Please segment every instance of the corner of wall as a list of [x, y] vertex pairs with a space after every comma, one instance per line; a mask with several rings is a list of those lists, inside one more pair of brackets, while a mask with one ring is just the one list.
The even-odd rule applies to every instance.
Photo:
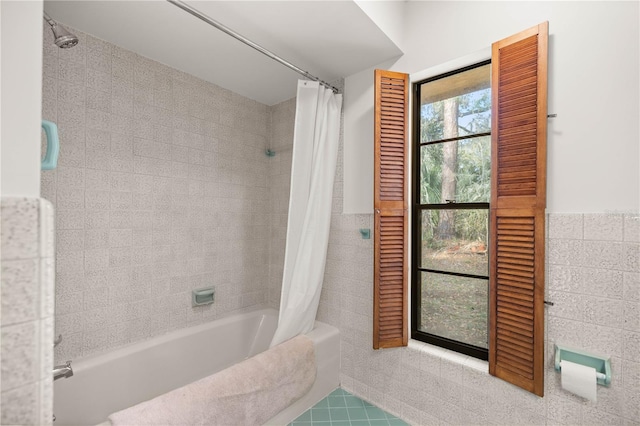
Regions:
[[42, 23], [43, 1], [15, 1], [1, 2], [1, 31], [2, 73], [1, 78], [2, 100], [1, 163], [0, 192], [5, 196], [17, 196], [38, 197], [40, 193], [40, 155], [42, 87]]

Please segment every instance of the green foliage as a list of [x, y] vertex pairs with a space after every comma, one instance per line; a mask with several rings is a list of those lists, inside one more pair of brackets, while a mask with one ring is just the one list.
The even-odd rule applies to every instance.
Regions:
[[[444, 143], [458, 143], [456, 186], [456, 202], [488, 202], [490, 198], [490, 137], [485, 136]], [[485, 89], [458, 97], [458, 135], [471, 135], [490, 131], [491, 122], [490, 89]], [[420, 147], [420, 200], [421, 204], [443, 203], [442, 196], [443, 142]], [[480, 210], [456, 210], [455, 229], [455, 239], [470, 241], [479, 240], [486, 241], [487, 225], [486, 211]], [[420, 142], [443, 140], [444, 122], [444, 100], [421, 106]], [[431, 247], [436, 247], [438, 243], [435, 233], [441, 216], [437, 210], [428, 210], [423, 212], [422, 221], [422, 233], [423, 241], [427, 241]]]

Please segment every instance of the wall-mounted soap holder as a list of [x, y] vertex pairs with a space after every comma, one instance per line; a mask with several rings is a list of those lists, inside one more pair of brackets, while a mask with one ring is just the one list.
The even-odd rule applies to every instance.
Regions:
[[213, 287], [207, 287], [205, 288], [196, 289], [192, 291], [192, 306], [200, 306], [210, 304], [214, 302], [215, 291]]
[[371, 233], [369, 228], [360, 228], [359, 230], [362, 239], [370, 239], [371, 237]]
[[611, 362], [609, 356], [595, 355], [581, 350], [555, 344], [555, 371], [561, 371], [561, 364], [562, 360], [594, 368], [596, 371], [597, 383], [604, 386], [610, 386], [611, 382]]

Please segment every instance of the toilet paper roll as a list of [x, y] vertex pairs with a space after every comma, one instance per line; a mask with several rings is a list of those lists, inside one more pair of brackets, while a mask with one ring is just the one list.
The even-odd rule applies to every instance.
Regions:
[[579, 396], [595, 402], [597, 399], [597, 380], [595, 368], [590, 367], [568, 361], [561, 361], [561, 376], [562, 388]]

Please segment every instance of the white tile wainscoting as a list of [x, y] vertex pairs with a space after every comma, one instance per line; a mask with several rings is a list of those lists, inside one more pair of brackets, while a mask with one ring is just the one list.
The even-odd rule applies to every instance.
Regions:
[[[371, 303], [371, 243], [360, 239], [357, 230], [362, 221], [372, 223], [372, 217], [335, 216], [337, 226], [333, 229], [321, 320], [334, 324], [341, 329], [343, 387], [413, 424], [615, 424], [640, 425], [640, 246], [639, 213], [623, 214], [548, 214], [548, 223], [546, 295], [555, 305], [546, 309], [546, 357], [545, 398], [540, 398], [489, 375], [486, 363], [443, 349], [412, 341], [408, 348], [377, 351], [371, 349], [372, 308]], [[590, 402], [563, 391], [560, 385], [560, 375], [553, 368], [553, 346], [556, 342], [612, 356], [613, 381], [610, 388], [598, 386], [598, 402]]]
[[50, 425], [52, 421], [52, 391], [54, 303], [54, 212], [51, 203], [43, 199], [2, 197], [0, 201], [1, 215], [1, 248], [2, 258], [0, 263], [2, 271], [1, 298], [1, 342], [0, 357], [2, 364], [0, 387], [0, 424], [19, 424]]

